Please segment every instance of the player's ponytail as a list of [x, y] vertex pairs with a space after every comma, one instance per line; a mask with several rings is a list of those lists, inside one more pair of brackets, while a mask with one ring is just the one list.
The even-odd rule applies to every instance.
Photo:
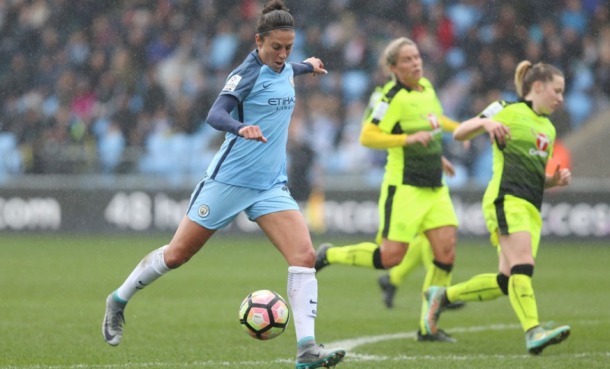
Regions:
[[555, 75], [562, 77], [564, 76], [562, 72], [552, 65], [540, 62], [532, 66], [531, 62], [524, 60], [519, 63], [516, 69], [515, 76], [515, 85], [517, 93], [520, 98], [523, 98], [529, 94], [535, 81], [540, 81], [544, 83], [552, 81]]
[[271, 0], [265, 4], [260, 17], [257, 23], [257, 33], [261, 39], [265, 38], [269, 31], [281, 29], [294, 29], [294, 20], [288, 9], [281, 0]]

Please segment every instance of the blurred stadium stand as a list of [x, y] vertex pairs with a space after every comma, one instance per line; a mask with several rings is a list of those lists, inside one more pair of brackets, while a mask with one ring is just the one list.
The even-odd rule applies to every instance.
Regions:
[[[95, 176], [111, 183], [117, 174], [149, 175], [180, 183], [200, 177], [224, 136], [205, 124], [205, 118], [227, 75], [255, 46], [253, 38], [256, 19], [264, 0], [131, 0], [119, 1], [79, 0], [77, 6], [69, 0], [0, 0], [0, 183], [22, 179], [27, 174], [46, 175], [67, 174]], [[602, 0], [419, 0], [311, 0], [307, 1], [285, 0], [295, 18], [298, 29], [291, 60], [300, 61], [309, 56], [321, 57], [330, 73], [322, 78], [300, 77], [297, 82], [299, 124], [292, 131], [301, 145], [309, 146], [316, 154], [311, 175], [328, 183], [346, 183], [336, 175], [353, 176], [362, 179], [350, 183], [375, 184], [380, 180], [385, 153], [362, 148], [357, 141], [363, 109], [374, 86], [384, 82], [377, 70], [377, 59], [390, 39], [405, 35], [417, 41], [425, 61], [425, 74], [433, 81], [448, 116], [461, 121], [475, 115], [494, 99], [514, 100], [513, 74], [517, 63], [523, 59], [551, 62], [565, 72], [567, 83], [564, 108], [552, 116], [559, 135], [574, 152], [575, 174], [607, 179], [610, 167], [583, 158], [599, 155], [591, 146], [576, 143], [592, 129], [600, 147], [607, 149], [601, 136], [608, 137], [607, 113], [600, 115], [610, 104], [610, 4]], [[468, 150], [446, 137], [446, 154], [456, 165], [459, 174], [449, 182], [456, 189], [470, 184], [485, 185], [491, 173], [488, 138], [480, 137], [472, 142]]]

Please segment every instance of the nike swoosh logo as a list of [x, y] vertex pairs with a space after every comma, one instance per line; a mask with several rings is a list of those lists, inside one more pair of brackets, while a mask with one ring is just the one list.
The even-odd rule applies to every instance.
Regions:
[[264, 84], [262, 85], [264, 89], [265, 89], [272, 85], [272, 83], [270, 83], [266, 85]]
[[310, 304], [317, 304], [317, 301], [315, 301], [311, 299], [310, 300]]
[[114, 339], [115, 335], [110, 334], [108, 325], [107, 324], [104, 330], [105, 339], [106, 341], [110, 341]]
[[105, 321], [104, 324], [104, 332], [105, 340], [109, 342], [115, 338], [116, 334], [116, 332], [111, 332], [111, 328], [109, 323], [108, 325], [108, 321]]
[[138, 281], [138, 283], [143, 287], [136, 286], [134, 287], [138, 290], [141, 290], [142, 289], [149, 284], [145, 284], [141, 281]]
[[543, 340], [547, 337], [547, 334], [545, 333], [543, 333], [539, 336], [535, 336], [533, 337], [534, 341], [538, 341]]

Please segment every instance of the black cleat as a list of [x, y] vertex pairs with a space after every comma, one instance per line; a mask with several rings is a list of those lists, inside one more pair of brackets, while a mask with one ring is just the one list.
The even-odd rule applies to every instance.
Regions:
[[440, 342], [457, 343], [457, 340], [453, 338], [447, 333], [442, 330], [443, 329], [438, 329], [436, 334], [432, 335], [433, 334], [428, 334], [422, 335], [420, 330], [418, 330], [417, 335], [417, 341], [422, 342]]
[[326, 256], [328, 249], [329, 249], [335, 246], [334, 245], [330, 243], [324, 243], [319, 246], [319, 247], [316, 252], [315, 268], [316, 272], [320, 271], [320, 270], [329, 265], [330, 265], [328, 261]]
[[391, 283], [389, 275], [386, 274], [379, 277], [378, 280], [379, 285], [382, 291], [382, 299], [385, 305], [388, 309], [392, 309], [393, 305], [394, 297], [397, 289], [398, 288]]
[[449, 303], [446, 307], [445, 305], [444, 309], [449, 309], [454, 310], [463, 308], [465, 306], [465, 302], [461, 301], [455, 301], [457, 302]]

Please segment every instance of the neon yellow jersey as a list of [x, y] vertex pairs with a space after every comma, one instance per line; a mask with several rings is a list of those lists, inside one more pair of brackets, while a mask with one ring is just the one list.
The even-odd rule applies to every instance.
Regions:
[[539, 210], [541, 209], [546, 174], [545, 170], [547, 162], [552, 155], [553, 145], [556, 135], [555, 127], [545, 115], [539, 115], [533, 110], [529, 101], [521, 101], [514, 103], [507, 103], [503, 101], [496, 101], [486, 108], [480, 117], [486, 117], [510, 127], [510, 131], [512, 139], [507, 141], [505, 147], [499, 147], [495, 142], [493, 146], [493, 176], [488, 186], [483, 199], [485, 205], [507, 195], [512, 195], [523, 199], [531, 203]]
[[422, 78], [419, 83], [423, 87], [423, 91], [415, 91], [397, 81], [390, 81], [383, 88], [383, 95], [376, 105], [367, 121], [377, 125], [385, 134], [411, 134], [421, 131], [429, 131], [434, 135], [427, 147], [417, 144], [389, 148], [384, 180], [386, 184], [395, 185], [405, 184], [420, 187], [442, 187], [442, 136], [443, 130], [440, 117], [443, 113], [442, 108], [432, 85], [427, 79]]

